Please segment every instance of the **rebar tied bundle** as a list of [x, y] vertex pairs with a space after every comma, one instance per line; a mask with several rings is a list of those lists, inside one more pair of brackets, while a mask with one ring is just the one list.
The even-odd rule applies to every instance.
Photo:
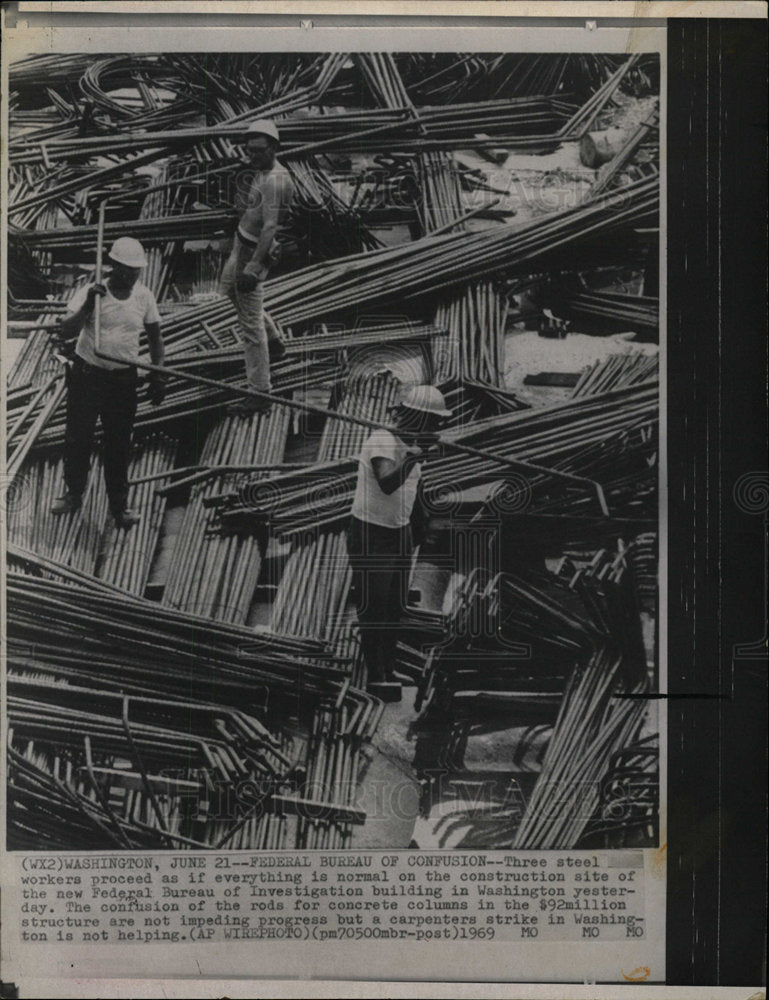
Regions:
[[474, 569], [456, 590], [447, 630], [453, 641], [443, 640], [427, 658], [418, 693], [417, 707], [446, 714], [457, 696], [514, 697], [522, 704], [530, 701], [551, 707], [562, 691], [558, 713], [540, 773], [519, 828], [510, 828], [508, 846], [519, 849], [567, 849], [575, 846], [598, 805], [600, 783], [613, 754], [631, 744], [639, 734], [649, 706], [645, 697], [650, 683], [642, 635], [635, 566], [622, 545], [616, 553], [599, 551], [587, 566], [561, 565], [559, 575], [530, 571], [520, 575], [501, 573], [490, 579], [482, 568]]
[[361, 822], [361, 814], [354, 806], [361, 763], [361, 750], [365, 741], [370, 740], [376, 730], [384, 706], [374, 699], [363, 697], [356, 703], [350, 699], [344, 706], [323, 706], [318, 708], [313, 719], [308, 748], [308, 767], [304, 791], [310, 802], [325, 801], [332, 805], [314, 811], [300, 820], [296, 843], [297, 849], [333, 850], [351, 848], [352, 824]]
[[[251, 535], [240, 537], [234, 535], [224, 538], [208, 531], [214, 513], [206, 509], [205, 502], [212, 494], [237, 481], [238, 474], [228, 474], [193, 487], [173, 553], [163, 593], [163, 604], [222, 621], [245, 623], [260, 574], [263, 554], [255, 537]], [[200, 454], [200, 462], [204, 465], [278, 464], [282, 460], [290, 424], [290, 414], [285, 407], [277, 407], [267, 416], [243, 417], [225, 417], [219, 420], [207, 437]]]
[[271, 615], [271, 627], [275, 633], [318, 638], [329, 644], [341, 662], [349, 663], [351, 684], [365, 689], [365, 677], [361, 674], [360, 647], [356, 616], [349, 605], [352, 572], [349, 563], [344, 528], [338, 527], [319, 531], [314, 530], [292, 535], [292, 549], [284, 567], [275, 594]]
[[583, 371], [572, 393], [573, 398], [597, 394], [646, 382], [656, 382], [659, 377], [659, 359], [657, 353], [645, 354], [641, 352], [630, 352], [626, 354], [610, 355], [602, 361], [597, 361], [591, 366]]
[[507, 274], [531, 271], [532, 260], [544, 269], [548, 256], [567, 249], [578, 254], [581, 247], [603, 240], [619, 230], [655, 224], [658, 206], [658, 183], [655, 179], [640, 181], [579, 206], [546, 215], [519, 226], [502, 226], [484, 232], [433, 235], [403, 246], [374, 251], [313, 265], [265, 283], [265, 302], [276, 320], [284, 324], [297, 324], [328, 313], [347, 310], [360, 306], [433, 294], [457, 284], [485, 277], [504, 270]]
[[511, 844], [512, 849], [569, 849], [575, 847], [599, 804], [600, 782], [608, 768], [612, 755], [633, 743], [641, 729], [648, 704], [643, 697], [647, 686], [641, 680], [630, 690], [625, 689], [621, 678], [622, 664], [607, 647], [596, 651], [587, 664], [576, 669], [567, 686], [539, 777], [521, 823]]
[[156, 699], [52, 682], [13, 673], [9, 678], [8, 720], [9, 726], [9, 838], [19, 849], [69, 847], [76, 833], [79, 846], [92, 849], [215, 848], [231, 832], [244, 808], [253, 807], [253, 795], [244, 798], [243, 788], [260, 789], [269, 812], [270, 789], [282, 788], [290, 781], [296, 749], [267, 729], [262, 721], [230, 708], [204, 702]]
[[565, 299], [564, 304], [568, 312], [583, 321], [590, 320], [607, 327], [619, 330], [657, 331], [659, 324], [659, 301], [656, 297], [626, 294], [615, 292], [586, 290]]
[[[471, 455], [448, 455], [425, 462], [424, 470], [426, 487], [438, 489], [442, 482], [444, 491], [451, 485], [462, 486], [471, 482], [473, 477], [493, 477], [494, 468], [493, 455], [506, 456], [556, 469], [571, 456], [576, 456], [589, 446], [607, 441], [626, 430], [643, 425], [656, 424], [659, 388], [656, 381], [649, 380], [623, 388], [580, 397], [547, 407], [533, 408], [489, 418], [467, 426], [445, 431], [444, 437], [480, 447], [490, 456], [487, 460]], [[496, 466], [498, 478], [503, 478], [504, 470]]]
[[[128, 502], [142, 511], [142, 519], [134, 531], [128, 533], [115, 528], [109, 516], [100, 455], [94, 458], [81, 510], [57, 516], [50, 511], [55, 498], [64, 492], [63, 459], [48, 454], [30, 462], [19, 476], [17, 483], [18, 500], [8, 512], [8, 542], [82, 571], [90, 573], [135, 594], [142, 594], [148, 578], [160, 531], [166, 499], [154, 496], [151, 482], [142, 482], [129, 488]], [[129, 469], [129, 478], [155, 477], [172, 468], [176, 456], [178, 441], [157, 433], [135, 443]]]
[[[213, 698], [232, 706], [261, 705], [268, 691], [294, 699], [299, 692], [309, 699], [337, 693], [346, 673], [341, 665], [332, 662], [327, 647], [317, 640], [272, 635], [182, 612], [144, 600], [80, 574], [67, 573], [67, 568], [9, 546], [13, 572], [8, 575], [9, 662], [17, 655], [32, 668], [77, 682], [85, 680], [120, 690], [122, 684], [130, 684], [137, 693], [160, 696], [184, 694], [206, 700]], [[64, 578], [49, 580], [16, 572], [19, 565]]]
[[[434, 325], [446, 330], [446, 334], [434, 338], [433, 345], [437, 381], [442, 382], [468, 379], [485, 382], [491, 385], [504, 386], [504, 339], [507, 302], [497, 291], [493, 283], [486, 281], [471, 283], [447, 297], [435, 310]], [[444, 153], [427, 153], [420, 156], [422, 202], [421, 211], [423, 228], [426, 235], [451, 229], [455, 232], [465, 231], [463, 204], [458, 174], [454, 162]]]
[[[72, 832], [92, 846], [273, 849], [306, 845], [308, 822], [319, 845], [349, 846], [349, 826], [365, 822], [365, 814], [354, 807], [358, 776], [358, 752], [374, 733], [382, 708], [381, 702], [349, 686], [327, 646], [315, 640], [253, 631], [163, 609], [63, 566], [11, 547], [13, 571], [9, 577], [9, 665], [15, 689], [31, 696], [14, 704], [10, 757], [14, 836], [21, 847], [44, 844], [70, 847]], [[251, 790], [242, 802], [227, 789], [237, 782]], [[321, 731], [328, 753], [316, 756], [316, 742]]]
[[437, 308], [435, 315], [435, 325], [444, 327], [449, 331], [445, 337], [437, 338], [436, 350], [440, 380], [473, 380], [504, 388], [505, 359], [504, 355], [507, 300], [499, 294], [492, 282], [479, 282], [469, 285], [465, 291], [451, 296]]

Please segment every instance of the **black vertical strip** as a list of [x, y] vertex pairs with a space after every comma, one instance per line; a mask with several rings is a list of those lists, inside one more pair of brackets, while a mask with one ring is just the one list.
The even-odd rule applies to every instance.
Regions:
[[[702, 570], [712, 554], [718, 523], [708, 504], [712, 471], [717, 459], [717, 433], [712, 424], [717, 415], [718, 368], [714, 325], [717, 285], [715, 214], [709, 212], [708, 158], [719, 123], [709, 117], [709, 36], [713, 28], [706, 20], [669, 21], [668, 34], [668, 381], [668, 540], [669, 563], [668, 654], [670, 691], [713, 694], [718, 691], [717, 644], [712, 640], [716, 617], [711, 576]], [[714, 984], [716, 980], [715, 947], [717, 935], [717, 875], [719, 803], [717, 777], [718, 734], [716, 702], [706, 699], [669, 701], [668, 824], [668, 930], [667, 981], [674, 984]]]
[[767, 22], [726, 21], [721, 24], [719, 49], [722, 66], [723, 168], [722, 253], [723, 257], [722, 294], [724, 417], [722, 495], [724, 626], [721, 638], [722, 661], [729, 672], [731, 700], [721, 702], [722, 837], [720, 891], [721, 946], [718, 973], [720, 982], [729, 985], [766, 984], [767, 798], [767, 672], [765, 637], [766, 598], [765, 575], [767, 554], [765, 534], [769, 493], [767, 473], [767, 143]]
[[721, 698], [669, 701], [668, 808], [668, 983], [683, 985], [758, 985], [764, 981], [766, 802], [766, 670], [732, 657], [734, 643], [755, 641], [762, 632], [763, 526], [755, 516], [751, 537], [749, 515], [733, 501], [735, 485], [744, 473], [766, 470], [766, 247], [765, 148], [766, 22], [710, 19], [668, 22], [668, 335], [669, 561], [669, 688], [674, 691], [715, 694]]

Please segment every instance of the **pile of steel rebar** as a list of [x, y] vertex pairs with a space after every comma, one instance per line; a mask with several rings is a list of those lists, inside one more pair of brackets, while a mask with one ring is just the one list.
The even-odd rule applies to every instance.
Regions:
[[[649, 721], [644, 693], [655, 678], [645, 659], [639, 620], [657, 611], [658, 358], [648, 353], [613, 355], [582, 372], [570, 398], [544, 406], [525, 403], [507, 386], [511, 326], [538, 319], [537, 289], [562, 286], [566, 311], [594, 333], [635, 330], [651, 340], [658, 330], [657, 298], [591, 289], [585, 277], [595, 265], [633, 273], [648, 265], [657, 234], [659, 187], [656, 117], [647, 117], [610, 162], [559, 207], [500, 204], [494, 178], [466, 163], [476, 153], [504, 170], [507, 152], [550, 153], [608, 125], [619, 95], [651, 94], [659, 83], [658, 59], [639, 55], [408, 53], [361, 52], [39, 56], [9, 66], [9, 314], [14, 335], [28, 335], [8, 375], [8, 489], [9, 838], [17, 849], [117, 848], [348, 849], [365, 815], [356, 805], [364, 748], [376, 730], [384, 705], [367, 695], [345, 538], [360, 448], [374, 426], [393, 426], [393, 408], [410, 384], [440, 386], [453, 413], [422, 469], [426, 501], [444, 540], [419, 547], [420, 566], [449, 552], [451, 583], [442, 612], [411, 604], [403, 624], [397, 667], [416, 684], [418, 711], [477, 714], [490, 705], [546, 719], [554, 728], [526, 816], [493, 809], [486, 832], [496, 847], [569, 848], [597, 829], [609, 779]], [[74, 291], [94, 279], [101, 205], [105, 246], [123, 234], [142, 240], [149, 259], [142, 279], [159, 301], [169, 377], [165, 401], [154, 408], [141, 392], [131, 461], [129, 502], [143, 517], [130, 532], [112, 528], [103, 482], [99, 431], [81, 511], [57, 517], [49, 509], [63, 487], [65, 378], [52, 336]], [[218, 293], [217, 278], [238, 218], [233, 203], [249, 166], [244, 147], [251, 121], [274, 118], [282, 135], [279, 159], [296, 188], [265, 293], [268, 326], [283, 339], [287, 356], [271, 365], [273, 406], [269, 416], [235, 417], [223, 412], [245, 383], [243, 337], [233, 303]], [[478, 534], [488, 529], [510, 564], [490, 568]], [[586, 804], [557, 792], [586, 782], [597, 790]], [[512, 298], [532, 290], [521, 309]]]
[[34, 668], [70, 678], [100, 678], [118, 689], [122, 683], [158, 696], [183, 691], [237, 705], [245, 702], [258, 704], [270, 688], [293, 695], [299, 690], [319, 694], [330, 693], [344, 681], [346, 672], [341, 664], [330, 662], [327, 648], [318, 640], [262, 633], [169, 608], [130, 595], [116, 588], [78, 586], [10, 573], [8, 587], [9, 649], [29, 650]]
[[265, 300], [273, 316], [281, 323], [295, 323], [336, 311], [343, 312], [363, 303], [371, 304], [435, 293], [463, 282], [501, 272], [520, 273], [526, 269], [544, 268], [548, 255], [566, 248], [578, 254], [581, 246], [609, 236], [614, 231], [657, 223], [658, 185], [656, 181], [642, 181], [622, 189], [621, 195], [607, 194], [586, 204], [547, 215], [519, 226], [503, 226], [490, 231], [429, 236], [404, 246], [376, 251], [308, 267], [265, 283]]
[[[100, 750], [98, 769], [111, 791], [139, 785], [148, 795], [131, 797], [131, 819], [139, 818], [139, 832], [157, 810], [147, 790], [158, 782], [149, 780], [144, 762], [163, 756], [173, 768], [164, 733], [126, 725], [126, 703], [151, 703], [168, 713], [193, 718], [197, 710], [242, 719], [242, 706], [262, 717], [267, 707], [305, 718], [311, 739], [303, 751], [299, 745], [289, 762], [284, 752], [293, 742], [258, 729], [268, 741], [263, 751], [245, 755], [249, 766], [222, 780], [240, 780], [269, 765], [271, 756], [296, 773], [290, 782], [274, 773], [256, 774], [256, 779], [269, 780], [262, 801], [242, 804], [235, 824], [230, 816], [207, 816], [221, 821], [197, 836], [179, 835], [178, 824], [189, 819], [174, 801], [164, 804], [163, 815], [176, 817], [171, 839], [182, 847], [209, 846], [301, 846], [306, 837], [306, 819], [319, 837], [349, 841], [349, 827], [366, 819], [352, 804], [357, 778], [357, 753], [374, 732], [382, 704], [349, 686], [328, 648], [317, 641], [235, 628], [203, 618], [170, 612], [53, 562], [10, 547], [13, 571], [9, 577], [9, 667], [15, 677], [44, 686], [58, 707], [68, 698], [82, 705], [84, 688], [97, 689], [87, 702], [91, 712], [100, 699], [115, 706], [117, 728], [95, 717], [96, 730], [89, 730], [89, 714], [79, 710], [66, 740], [54, 724], [46, 729], [39, 689], [28, 718], [40, 721], [36, 740], [21, 740], [35, 776], [26, 778], [31, 785], [56, 787], [68, 808], [112, 818], [102, 795], [81, 769], [60, 775], [56, 755], [72, 759], [65, 746], [93, 732], [118, 742]], [[183, 802], [201, 792], [184, 784], [191, 781], [203, 786], [204, 799], [216, 784], [206, 753], [196, 762], [190, 758], [181, 781]], [[321, 718], [329, 747], [334, 747], [328, 772], [311, 750]], [[168, 825], [150, 823], [152, 834], [142, 844], [168, 843]], [[236, 760], [246, 751], [235, 729], [224, 761]], [[114, 756], [134, 764], [132, 775], [114, 774]], [[228, 737], [229, 721], [213, 726], [214, 738]], [[56, 581], [18, 573], [20, 569], [59, 577]], [[136, 748], [141, 736], [155, 746]], [[96, 800], [96, 806], [82, 803], [83, 796]], [[152, 661], [162, 655], [163, 671]], [[27, 765], [13, 758], [21, 773]], [[127, 835], [139, 834], [130, 822]], [[20, 722], [13, 732], [25, 733]]]
[[645, 354], [641, 352], [630, 352], [626, 354], [609, 355], [601, 361], [597, 361], [583, 371], [572, 393], [572, 397], [592, 395], [650, 381], [657, 381], [659, 377], [659, 360], [657, 354]]
[[[206, 508], [207, 497], [238, 480], [238, 473], [225, 473], [193, 487], [176, 541], [163, 592], [163, 603], [182, 610], [224, 621], [245, 623], [261, 570], [261, 554], [256, 537], [234, 535], [224, 538], [208, 531], [214, 513]], [[274, 408], [269, 416], [253, 419], [233, 416], [220, 419], [207, 437], [200, 454], [200, 464], [215, 466], [262, 464], [269, 466], [282, 462], [291, 416], [285, 408]]]
[[558, 713], [535, 788], [518, 829], [509, 828], [507, 845], [523, 849], [542, 844], [551, 849], [574, 847], [597, 807], [600, 784], [612, 755], [633, 743], [643, 724], [646, 708], [643, 696], [649, 685], [633, 565], [627, 558], [632, 545], [615, 553], [600, 551], [583, 568], [563, 564], [558, 574], [528, 571], [524, 576], [503, 573], [491, 578], [479, 569], [473, 570], [455, 591], [446, 631], [455, 638], [451, 644], [441, 643], [426, 657], [416, 704], [424, 711], [450, 712], [455, 699], [482, 699], [486, 705], [495, 700], [533, 706], [541, 718], [543, 710]]
[[[617, 69], [622, 57], [590, 53], [552, 55], [509, 53], [500, 54], [462, 53], [399, 54], [398, 64], [409, 92], [421, 98], [449, 103], [459, 98], [465, 99], [472, 96], [497, 97], [507, 93], [528, 94], [552, 94], [563, 92], [566, 96], [599, 88]], [[654, 72], [653, 60], [643, 56], [641, 62], [628, 73], [633, 85], [644, 84], [651, 87], [650, 74]]]
[[233, 708], [202, 702], [152, 698], [52, 682], [48, 679], [10, 673], [8, 702], [9, 748], [9, 837], [24, 844], [24, 834], [33, 833], [39, 847], [66, 846], [72, 834], [71, 823], [91, 848], [212, 847], [228, 836], [244, 806], [252, 809], [252, 801], [242, 799], [244, 786], [280, 788], [290, 782], [296, 750], [288, 739], [275, 736], [259, 720]]
[[564, 692], [559, 713], [538, 780], [522, 821], [511, 844], [513, 849], [570, 849], [576, 845], [598, 805], [600, 784], [612, 755], [633, 743], [640, 732], [646, 708], [643, 696], [648, 688], [642, 681], [627, 690], [620, 679], [621, 663], [606, 649], [599, 649], [585, 667], [576, 670]]
[[659, 299], [649, 296], [631, 295], [614, 292], [583, 291], [566, 299], [565, 304], [569, 312], [581, 320], [589, 319], [598, 324], [618, 330], [657, 331], [659, 323]]
[[8, 541], [20, 547], [94, 575], [101, 579], [139, 595], [144, 593], [161, 530], [166, 504], [165, 498], [155, 495], [152, 480], [173, 468], [179, 441], [162, 434], [156, 434], [135, 443], [129, 470], [129, 477], [146, 480], [129, 487], [128, 504], [142, 512], [141, 522], [130, 535], [115, 528], [109, 515], [100, 456], [94, 459], [80, 511], [59, 515], [53, 514], [50, 509], [54, 499], [64, 492], [63, 465], [61, 457], [48, 455], [30, 464], [21, 479], [17, 501], [8, 512]]

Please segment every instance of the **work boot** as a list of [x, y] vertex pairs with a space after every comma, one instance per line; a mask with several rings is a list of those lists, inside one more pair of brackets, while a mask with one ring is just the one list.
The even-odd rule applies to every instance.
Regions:
[[141, 516], [137, 513], [129, 509], [125, 509], [114, 515], [113, 514], [116, 527], [125, 529], [129, 529], [137, 524], [141, 520]]
[[63, 496], [56, 499], [50, 509], [52, 514], [59, 515], [75, 512], [80, 509], [82, 501], [82, 497], [67, 491]]
[[234, 403], [227, 407], [227, 414], [233, 416], [251, 416], [255, 414], [268, 415], [272, 405], [269, 400], [258, 399], [251, 397]]
[[282, 359], [286, 353], [286, 348], [282, 340], [276, 338], [268, 340], [268, 349], [269, 357], [271, 362], [276, 362]]

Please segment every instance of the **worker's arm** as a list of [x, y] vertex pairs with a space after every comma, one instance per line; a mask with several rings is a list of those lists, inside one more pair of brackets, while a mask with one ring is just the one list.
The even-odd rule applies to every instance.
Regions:
[[151, 362], [156, 365], [161, 366], [164, 364], [164, 346], [159, 323], [153, 322], [145, 323], [145, 331], [147, 336]]
[[390, 495], [403, 485], [415, 465], [424, 459], [424, 454], [420, 448], [410, 448], [403, 462], [399, 464], [393, 460], [385, 457], [373, 457], [371, 462], [375, 477], [380, 488], [386, 495]]
[[414, 502], [411, 513], [410, 520], [412, 538], [414, 545], [421, 545], [426, 542], [430, 543], [434, 541], [434, 534], [431, 530], [430, 518], [425, 501], [423, 479], [420, 477]]
[[[144, 327], [147, 337], [151, 363], [162, 367], [164, 363], [164, 347], [160, 325], [160, 317], [153, 297], [145, 314]], [[158, 406], [163, 402], [166, 392], [166, 374], [153, 371], [148, 375], [148, 398], [153, 406]]]
[[89, 287], [82, 305], [76, 310], [67, 314], [57, 328], [57, 336], [62, 341], [68, 341], [78, 336], [82, 328], [93, 312], [96, 295], [103, 296], [107, 293], [103, 284], [96, 284]]
[[244, 267], [242, 274], [252, 276], [258, 280], [264, 279], [267, 271], [269, 252], [278, 229], [278, 214], [276, 208], [270, 215], [269, 221], [266, 220], [262, 228], [256, 248], [250, 260]]
[[[281, 177], [271, 177], [265, 183], [261, 192], [260, 205], [261, 227], [256, 247], [251, 257], [244, 266], [239, 279], [239, 290], [244, 291], [253, 290], [257, 281], [265, 277], [268, 267], [270, 251], [279, 228], [281, 212], [286, 207], [291, 195], [291, 188]], [[248, 231], [248, 212], [246, 212], [241, 221]], [[243, 276], [248, 276], [244, 282]]]

